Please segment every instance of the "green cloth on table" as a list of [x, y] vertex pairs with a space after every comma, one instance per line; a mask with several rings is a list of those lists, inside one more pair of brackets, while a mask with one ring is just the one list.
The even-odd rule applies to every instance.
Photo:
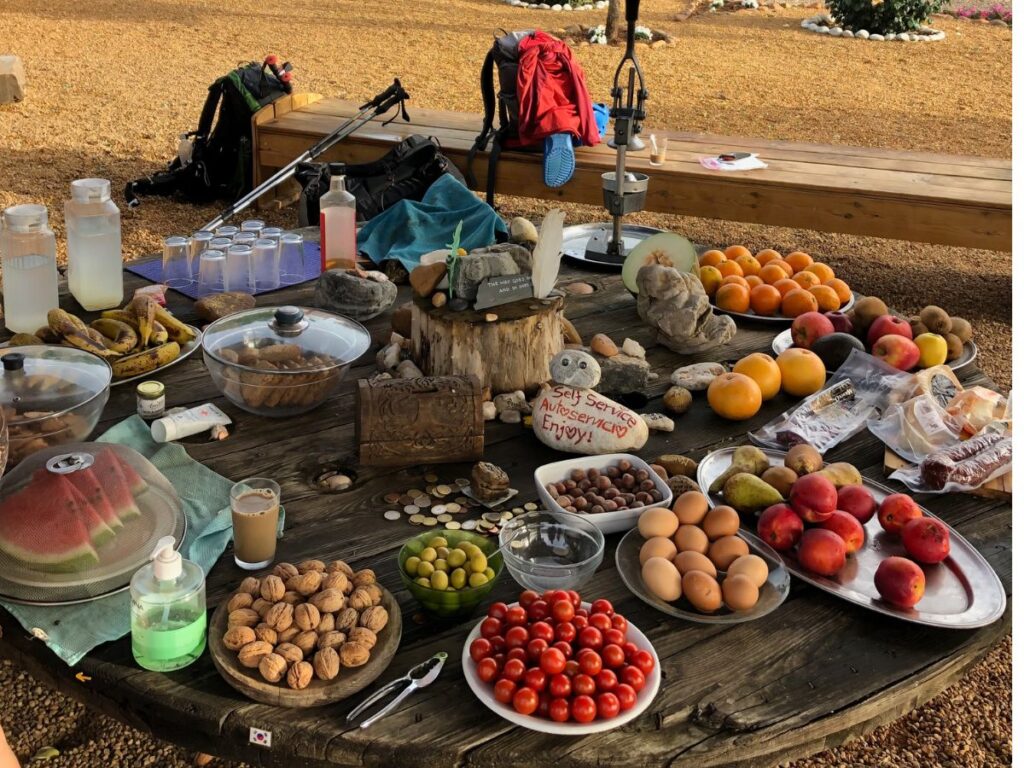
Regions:
[[[188, 523], [181, 551], [185, 558], [198, 564], [207, 574], [228, 545], [232, 535], [229, 494], [232, 482], [189, 457], [184, 447], [176, 443], [157, 444], [152, 438], [147, 423], [137, 416], [132, 416], [105, 432], [97, 441], [120, 444], [133, 448], [150, 461], [167, 479], [178, 493]], [[45, 632], [47, 645], [70, 666], [78, 663], [90, 650], [103, 643], [120, 638], [130, 632], [130, 595], [126, 590], [90, 602], [67, 606], [47, 607], [0, 603], [27, 630], [38, 636]], [[284, 511], [282, 507], [279, 524], [279, 537], [284, 523]]]

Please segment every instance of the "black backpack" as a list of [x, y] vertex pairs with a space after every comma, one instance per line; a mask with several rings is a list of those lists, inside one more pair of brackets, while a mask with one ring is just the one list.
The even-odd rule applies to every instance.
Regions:
[[269, 56], [262, 64], [251, 62], [236, 69], [211, 84], [196, 130], [185, 135], [192, 140], [191, 158], [184, 165], [179, 157], [175, 157], [164, 171], [127, 183], [125, 196], [130, 208], [139, 205], [138, 195], [178, 195], [190, 202], [201, 204], [217, 200], [235, 200], [253, 188], [252, 169], [252, 115], [261, 108], [291, 91], [291, 65], [287, 63], [279, 67], [275, 56]]

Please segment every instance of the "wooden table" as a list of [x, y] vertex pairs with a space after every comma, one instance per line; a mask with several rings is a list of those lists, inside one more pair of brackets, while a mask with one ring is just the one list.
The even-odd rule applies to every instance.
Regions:
[[[109, 715], [178, 745], [263, 766], [332, 765], [421, 766], [595, 765], [764, 766], [828, 748], [874, 728], [919, 705], [951, 684], [1010, 630], [1010, 611], [998, 623], [977, 631], [936, 630], [898, 621], [848, 604], [794, 579], [791, 595], [780, 609], [760, 621], [727, 627], [687, 624], [654, 611], [628, 593], [614, 568], [613, 553], [620, 536], [608, 536], [603, 567], [582, 590], [585, 598], [607, 597], [649, 636], [660, 656], [665, 679], [652, 707], [625, 729], [575, 740], [551, 737], [516, 728], [483, 707], [465, 685], [459, 659], [471, 619], [452, 626], [424, 620], [398, 577], [396, 558], [399, 543], [424, 529], [383, 519], [383, 493], [422, 485], [423, 468], [379, 469], [356, 467], [353, 427], [355, 380], [374, 371], [373, 349], [351, 369], [345, 390], [311, 414], [288, 420], [264, 420], [241, 412], [219, 397], [198, 355], [163, 375], [169, 407], [214, 401], [236, 420], [224, 442], [185, 441], [191, 456], [231, 479], [263, 474], [281, 481], [288, 520], [278, 559], [342, 558], [359, 567], [372, 567], [402, 604], [405, 632], [399, 652], [379, 683], [393, 679], [440, 649], [451, 656], [438, 682], [407, 700], [399, 711], [364, 732], [345, 727], [344, 715], [364, 697], [304, 711], [278, 709], [244, 700], [219, 677], [207, 654], [186, 670], [164, 675], [141, 670], [132, 660], [128, 638], [99, 647], [75, 668], [69, 668], [0, 610], [0, 652], [39, 679]], [[570, 298], [568, 313], [585, 339], [599, 330], [619, 341], [628, 335], [644, 343], [661, 378], [646, 394], [656, 397], [667, 385], [667, 374], [683, 359], [651, 342], [617, 276], [589, 274], [581, 278], [565, 271], [562, 278], [587, 280], [600, 288], [594, 295]], [[1010, 505], [991, 500], [952, 495], [927, 499], [927, 506], [963, 533], [989, 559], [1010, 591]], [[781, 396], [748, 423], [732, 424], [713, 416], [701, 396], [671, 434], [655, 433], [641, 454], [684, 453], [698, 460], [710, 449], [744, 441], [745, 431], [767, 421], [794, 402]], [[545, 448], [521, 425], [488, 424], [486, 457], [507, 469], [524, 502], [535, 497], [532, 476], [535, 465], [563, 457]], [[830, 454], [828, 459], [853, 461], [875, 480], [882, 480], [882, 446], [865, 431]], [[228, 552], [212, 570], [207, 586], [210, 606], [218, 605], [242, 576]], [[730, 359], [767, 348], [777, 328], [744, 325], [723, 356]], [[352, 491], [331, 495], [310, 485], [321, 467], [337, 464], [353, 469], [357, 481]], [[133, 387], [114, 388], [100, 430], [135, 412]], [[310, 285], [260, 297], [259, 304], [307, 303]], [[505, 574], [492, 595], [495, 600], [515, 600], [518, 586]], [[272, 732], [271, 749], [249, 745], [252, 727]], [[435, 471], [448, 480], [467, 475], [467, 465], [443, 465]], [[368, 324], [377, 340], [387, 336], [390, 323], [385, 315]], [[191, 303], [172, 293], [170, 306], [183, 317], [191, 318]], [[965, 383], [989, 383], [980, 370], [964, 371]], [[128, 275], [129, 290], [141, 282]]]

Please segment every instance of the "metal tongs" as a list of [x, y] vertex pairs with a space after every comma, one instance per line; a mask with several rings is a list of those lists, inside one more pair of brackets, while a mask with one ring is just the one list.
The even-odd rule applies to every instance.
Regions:
[[375, 714], [360, 723], [359, 728], [366, 728], [395, 710], [400, 703], [411, 694], [429, 685], [437, 679], [448, 656], [447, 652], [438, 652], [427, 660], [412, 668], [406, 675], [387, 684], [369, 697], [349, 713], [345, 722], [351, 725], [368, 709], [396, 691], [399, 691], [396, 697]]

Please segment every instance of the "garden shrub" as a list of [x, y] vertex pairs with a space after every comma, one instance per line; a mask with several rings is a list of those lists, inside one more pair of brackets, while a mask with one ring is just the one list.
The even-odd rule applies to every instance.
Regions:
[[907, 32], [917, 29], [935, 13], [939, 12], [945, 4], [944, 0], [825, 0], [832, 16], [838, 24], [855, 31], [864, 29], [872, 33], [882, 34]]

